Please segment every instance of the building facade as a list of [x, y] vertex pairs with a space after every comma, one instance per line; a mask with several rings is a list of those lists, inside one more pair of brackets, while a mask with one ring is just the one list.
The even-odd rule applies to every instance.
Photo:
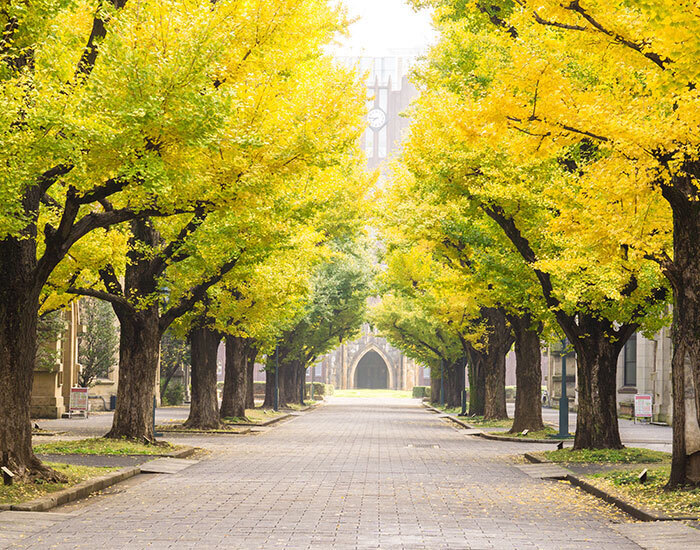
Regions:
[[[410, 123], [409, 118], [402, 116], [419, 93], [408, 79], [408, 74], [416, 59], [416, 52], [400, 52], [393, 56], [380, 57], [338, 58], [342, 64], [358, 68], [366, 75], [367, 97], [367, 125], [361, 140], [361, 145], [367, 159], [367, 169], [372, 170], [381, 170], [385, 162], [399, 151], [402, 138]], [[340, 389], [384, 389], [409, 390], [418, 385], [430, 385], [429, 372], [426, 378], [426, 370], [393, 346], [366, 323], [359, 338], [343, 344], [337, 349], [321, 358], [314, 367], [308, 369], [307, 380], [322, 381]]]
[[78, 362], [78, 335], [83, 329], [80, 323], [79, 309], [77, 303], [73, 301], [67, 309], [61, 312], [59, 316], [62, 326], [59, 337], [45, 344], [52, 358], [51, 364], [37, 365], [34, 373], [31, 400], [30, 413], [33, 418], [60, 418], [68, 409], [70, 402], [70, 388], [77, 385], [80, 366]]

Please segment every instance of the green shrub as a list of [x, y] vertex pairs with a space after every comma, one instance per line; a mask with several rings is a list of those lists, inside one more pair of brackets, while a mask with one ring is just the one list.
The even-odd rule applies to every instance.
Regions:
[[[334, 386], [320, 382], [314, 382], [314, 397], [322, 397], [334, 394]], [[305, 398], [310, 398], [310, 383], [306, 383], [305, 390]]]
[[423, 398], [425, 397], [430, 398], [431, 390], [430, 386], [414, 386], [412, 392], [412, 398]]
[[173, 383], [171, 382], [166, 389], [166, 390], [161, 396], [161, 400], [163, 405], [179, 405], [183, 404], [185, 392], [184, 391], [184, 386], [180, 383]]

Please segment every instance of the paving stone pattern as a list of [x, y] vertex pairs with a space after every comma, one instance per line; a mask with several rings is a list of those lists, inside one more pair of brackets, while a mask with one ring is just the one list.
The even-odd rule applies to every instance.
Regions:
[[12, 548], [214, 548], [299, 550], [352, 549], [575, 549], [618, 550], [644, 548], [613, 528], [631, 519], [563, 482], [534, 478], [519, 469], [512, 456], [530, 450], [541, 449], [541, 445], [491, 441], [467, 435], [423, 409], [413, 400], [334, 399], [332, 403], [256, 435], [177, 438], [181, 441], [213, 448], [212, 454], [184, 470], [166, 475], [150, 475], [145, 481], [128, 483], [124, 489], [55, 510], [72, 513], [51, 524], [28, 521], [4, 534], [0, 520], [0, 544], [14, 537]]

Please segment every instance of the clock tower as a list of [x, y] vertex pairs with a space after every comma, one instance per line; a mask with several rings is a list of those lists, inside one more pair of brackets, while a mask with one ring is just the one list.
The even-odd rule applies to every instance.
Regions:
[[403, 132], [409, 126], [409, 120], [401, 115], [409, 106], [411, 101], [417, 97], [418, 91], [409, 80], [407, 75], [416, 58], [416, 52], [410, 52], [384, 57], [340, 58], [345, 65], [358, 66], [362, 72], [367, 74], [367, 126], [362, 138], [361, 146], [368, 160], [368, 168], [375, 169], [399, 149]]

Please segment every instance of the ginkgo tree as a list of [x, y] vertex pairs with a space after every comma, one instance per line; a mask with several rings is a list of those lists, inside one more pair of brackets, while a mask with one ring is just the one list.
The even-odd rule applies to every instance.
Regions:
[[[357, 162], [345, 153], [354, 145], [360, 118], [359, 86], [353, 73], [333, 66], [330, 59], [317, 55], [309, 59], [294, 59], [287, 73], [258, 87], [253, 112], [235, 112], [236, 125], [227, 131], [246, 132], [270, 143], [251, 147], [222, 143], [211, 159], [214, 187], [209, 195], [201, 196], [195, 214], [172, 217], [163, 222], [147, 219], [133, 222], [130, 230], [131, 248], [125, 269], [127, 288], [122, 288], [112, 266], [100, 269], [100, 281], [106, 292], [74, 285], [68, 291], [111, 300], [120, 319], [122, 337], [118, 404], [110, 437], [152, 438], [148, 410], [157, 369], [158, 343], [162, 334], [173, 321], [207, 297], [207, 289], [223, 279], [226, 273], [242, 263], [250, 265], [262, 261], [316, 216], [319, 209], [337, 207], [327, 201], [338, 182], [351, 186], [346, 173], [336, 167], [341, 163]], [[216, 427], [219, 417], [215, 383], [216, 351], [221, 335], [210, 329], [212, 316], [204, 306], [199, 316], [192, 321], [191, 339], [193, 368], [192, 377], [192, 405], [186, 426], [200, 429]], [[162, 288], [168, 289], [166, 306], [160, 303]], [[243, 113], [249, 121], [245, 128], [239, 128]], [[318, 105], [323, 103], [329, 108], [319, 111]]]
[[[492, 418], [505, 418], [505, 356], [515, 339], [517, 391], [514, 430], [543, 428], [540, 406], [541, 381], [540, 344], [545, 327], [551, 337], [551, 321], [532, 275], [493, 222], [460, 196], [449, 200], [412, 176], [404, 169], [395, 170], [391, 187], [381, 212], [383, 235], [390, 249], [386, 279], [392, 291], [413, 299], [410, 316], [442, 321], [444, 328], [456, 333], [461, 341], [464, 354], [469, 357], [470, 389], [470, 412]], [[382, 328], [390, 330], [390, 324], [385, 321]]]
[[[697, 166], [697, 52], [700, 47], [696, 6], [669, 1], [627, 3], [619, 0], [597, 1], [504, 1], [470, 4], [440, 0], [430, 3], [437, 6], [437, 16], [453, 36], [459, 35], [458, 27], [476, 29], [472, 43], [492, 43], [509, 62], [487, 77], [481, 70], [470, 75], [470, 81], [488, 82], [488, 89], [478, 99], [478, 109], [472, 111], [470, 133], [501, 144], [520, 161], [545, 156], [566, 158], [566, 152], [583, 144], [596, 155], [587, 155], [586, 163], [576, 163], [577, 181], [586, 194], [581, 203], [598, 224], [592, 227], [598, 232], [612, 234], [631, 261], [653, 260], [661, 267], [673, 290], [674, 306], [673, 344], [674, 444], [671, 486], [686, 482], [691, 461], [700, 461], [700, 448], [686, 446], [686, 383], [694, 387], [696, 415], [700, 415], [697, 321], [700, 315], [697, 290], [700, 285]], [[456, 58], [467, 60], [466, 48], [455, 47]], [[499, 57], [487, 60], [480, 56], [482, 68]], [[591, 226], [579, 225], [580, 230], [590, 232]]]
[[[131, 2], [124, 0], [105, 2], [50, 0], [40, 3], [11, 2], [0, 15], [4, 32], [0, 49], [0, 131], [4, 169], [0, 183], [0, 277], [4, 285], [0, 295], [0, 435], [8, 466], [18, 474], [57, 479], [62, 476], [42, 466], [31, 451], [29, 408], [38, 305], [44, 286], [71, 248], [103, 228], [131, 222], [130, 251], [150, 261], [147, 238], [137, 246], [133, 236], [150, 233], [156, 216], [195, 215], [222, 207], [234, 197], [239, 175], [252, 165], [269, 174], [267, 160], [293, 164], [297, 157], [275, 157], [276, 152], [291, 145], [282, 132], [267, 133], [254, 123], [257, 114], [265, 118], [268, 130], [298, 126], [293, 142], [340, 149], [355, 139], [353, 127], [356, 110], [337, 98], [352, 97], [354, 88], [345, 77], [328, 82], [328, 63], [316, 62], [321, 48], [343, 24], [342, 14], [320, 0], [239, 2], [224, 0], [214, 3], [196, 0]], [[303, 110], [283, 107], [295, 96], [308, 112], [341, 104], [334, 114], [304, 125], [297, 117]], [[343, 136], [326, 142], [321, 119]], [[152, 308], [141, 296], [138, 308]], [[282, 108], [269, 110], [277, 98]], [[75, 281], [53, 281], [56, 287]]]
[[522, 127], [521, 121], [527, 121], [540, 101], [545, 89], [533, 85], [526, 94], [517, 84], [524, 70], [517, 64], [529, 55], [519, 46], [518, 33], [506, 17], [514, 5], [500, 5], [490, 11], [479, 5], [437, 1], [436, 15], [442, 38], [419, 76], [426, 91], [419, 102], [404, 160], [418, 181], [443, 197], [462, 197], [494, 221], [532, 270], [547, 305], [577, 352], [579, 411], [575, 447], [620, 447], [614, 383], [618, 355], [629, 335], [641, 328], [651, 332], [663, 324], [666, 293], [657, 268], [621, 243], [614, 228], [628, 224], [647, 238], [657, 234], [659, 211], [651, 200], [636, 203], [619, 194], [590, 193], [580, 175], [589, 164], [606, 155], [583, 134], [559, 144], [557, 150], [543, 146], [544, 137]]
[[277, 378], [278, 404], [283, 405], [298, 402], [303, 399], [301, 388], [308, 368], [321, 356], [358, 333], [366, 316], [367, 301], [372, 292], [372, 282], [375, 266], [375, 262], [367, 237], [361, 232], [330, 240], [327, 244], [330, 253], [327, 258], [316, 266], [310, 280], [310, 293], [304, 308], [278, 335], [276, 346], [267, 357], [267, 379], [264, 406], [271, 407], [275, 402], [275, 375]]

